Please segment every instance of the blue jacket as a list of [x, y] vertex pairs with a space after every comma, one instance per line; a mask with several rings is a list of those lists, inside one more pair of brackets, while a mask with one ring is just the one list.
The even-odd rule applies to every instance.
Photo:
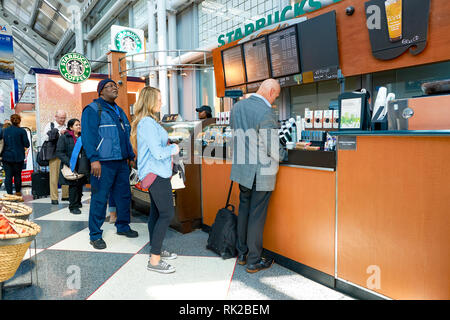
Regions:
[[[126, 159], [134, 160], [135, 156], [130, 141], [130, 135], [131, 127], [126, 115], [122, 109], [116, 105], [119, 115], [116, 112], [111, 105], [101, 98], [99, 98], [84, 108], [81, 121], [82, 131], [83, 147], [90, 162], [101, 161], [123, 160]], [[101, 118], [99, 120], [98, 111], [98, 103], [102, 108]]]
[[171, 157], [175, 152], [176, 148], [175, 145], [168, 145], [168, 134], [166, 130], [151, 117], [145, 117], [138, 123], [137, 130], [137, 138], [138, 158], [137, 163], [139, 180], [143, 180], [148, 173], [153, 173], [163, 178], [170, 178], [172, 175], [172, 161]]
[[29, 142], [26, 130], [12, 125], [5, 129], [1, 130], [0, 135], [0, 139], [4, 139], [4, 146], [2, 154], [3, 161], [10, 162], [21, 162], [25, 160], [25, 148], [30, 148], [30, 142]]

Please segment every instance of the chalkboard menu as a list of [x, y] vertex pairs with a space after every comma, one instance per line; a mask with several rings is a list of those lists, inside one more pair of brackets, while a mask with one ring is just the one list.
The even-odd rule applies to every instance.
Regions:
[[264, 37], [245, 43], [244, 46], [244, 54], [246, 70], [247, 78], [247, 82], [253, 82], [263, 80], [270, 78], [268, 64], [267, 53], [266, 38]]
[[227, 87], [236, 86], [245, 83], [245, 74], [241, 46], [237, 46], [229, 49], [224, 50], [222, 53], [223, 64], [224, 68], [225, 80], [225, 86]]
[[268, 37], [270, 56], [270, 60], [272, 71], [272, 78], [281, 77], [297, 73], [300, 73], [299, 58], [296, 25], [271, 34]]
[[[302, 72], [314, 72], [314, 81], [325, 80], [327, 77], [323, 79], [316, 79], [316, 74], [322, 75], [327, 74], [330, 76], [329, 67], [335, 67], [339, 66], [338, 44], [336, 22], [336, 14], [335, 10], [330, 12], [308, 20], [298, 24], [298, 30], [300, 53], [300, 57]], [[333, 68], [336, 78], [337, 76], [337, 68]]]

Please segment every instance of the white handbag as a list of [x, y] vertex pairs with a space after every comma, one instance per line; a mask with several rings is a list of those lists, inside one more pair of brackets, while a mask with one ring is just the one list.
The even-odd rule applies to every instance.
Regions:
[[70, 180], [77, 180], [85, 176], [83, 175], [85, 174], [79, 174], [75, 172], [72, 171], [68, 166], [64, 165], [63, 164], [63, 169], [62, 167], [61, 171], [65, 179]]
[[179, 172], [172, 176], [171, 181], [172, 189], [174, 190], [178, 189], [182, 189], [186, 187], [185, 186], [182, 176], [181, 172]]
[[178, 161], [179, 166], [178, 171], [176, 174], [171, 177], [171, 181], [172, 189], [174, 190], [181, 189], [185, 188], [184, 179], [184, 165], [182, 161]]

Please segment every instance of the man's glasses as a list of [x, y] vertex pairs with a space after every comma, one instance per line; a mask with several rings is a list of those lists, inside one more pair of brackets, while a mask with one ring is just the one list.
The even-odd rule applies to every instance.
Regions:
[[119, 88], [115, 85], [105, 85], [104, 88], [112, 88], [117, 89]]

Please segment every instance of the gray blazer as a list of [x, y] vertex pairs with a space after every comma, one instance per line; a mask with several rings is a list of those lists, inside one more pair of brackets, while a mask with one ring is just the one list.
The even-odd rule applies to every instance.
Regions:
[[279, 162], [284, 159], [286, 155], [286, 150], [279, 144], [278, 125], [274, 111], [260, 98], [252, 95], [250, 98], [240, 101], [233, 106], [231, 113], [230, 122], [233, 135], [232, 143], [233, 153], [233, 161], [230, 179], [251, 190], [254, 182], [256, 178], [256, 191], [273, 191], [275, 188], [276, 178], [279, 167]]

